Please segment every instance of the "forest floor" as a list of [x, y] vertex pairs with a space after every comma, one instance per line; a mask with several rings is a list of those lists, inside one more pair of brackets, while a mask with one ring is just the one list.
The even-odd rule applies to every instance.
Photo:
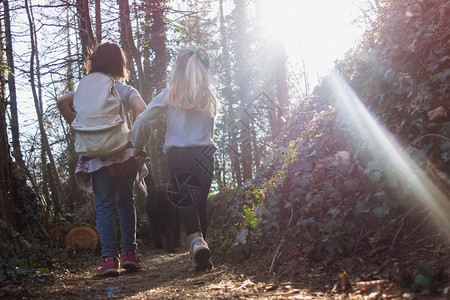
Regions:
[[[356, 258], [357, 264], [353, 262], [349, 272], [341, 272], [345, 262], [320, 262], [313, 264], [293, 253], [295, 249], [286, 249], [273, 270], [272, 275], [268, 273], [274, 253], [252, 254], [249, 259], [240, 261], [217, 254], [213, 254], [214, 269], [206, 272], [196, 273], [188, 271], [190, 263], [187, 251], [179, 249], [177, 253], [167, 253], [163, 250], [156, 249], [147, 242], [140, 241], [139, 252], [144, 268], [136, 272], [122, 270], [120, 276], [107, 278], [94, 276], [99, 260], [98, 255], [84, 251], [78, 254], [73, 253], [69, 256], [71, 263], [69, 268], [60, 268], [37, 277], [23, 277], [17, 280], [9, 280], [0, 287], [0, 298], [5, 299], [184, 299], [450, 299], [449, 291], [450, 283], [448, 271], [450, 267], [449, 251], [427, 240], [420, 244], [415, 242], [398, 249], [382, 249], [371, 259]], [[432, 255], [436, 263], [442, 267], [441, 281], [435, 294], [423, 289], [419, 294], [400, 287], [395, 276], [413, 276], [413, 270], [407, 268], [416, 264], [418, 260]], [[379, 280], [363, 280], [366, 278], [374, 278]]]
[[281, 231], [271, 233], [269, 238], [259, 239], [244, 248], [227, 249], [221, 240], [226, 217], [221, 203], [222, 210], [210, 210], [210, 219], [207, 239], [212, 251], [213, 270], [199, 273], [191, 272], [186, 239], [181, 240], [182, 246], [174, 253], [168, 253], [161, 249], [154, 249], [147, 217], [138, 220], [138, 252], [144, 267], [135, 273], [122, 270], [118, 277], [96, 277], [95, 272], [100, 262], [100, 253], [85, 250], [47, 249], [48, 253], [40, 253], [42, 264], [50, 266], [35, 273], [16, 271], [6, 280], [0, 282], [0, 299], [211, 299], [443, 299], [450, 300], [450, 241], [448, 232], [430, 234], [431, 230], [423, 226], [414, 228], [395, 245], [390, 241], [379, 243], [370, 249], [361, 249], [351, 255], [326, 255], [314, 260], [305, 257], [301, 250], [304, 246], [300, 235], [288, 244]]

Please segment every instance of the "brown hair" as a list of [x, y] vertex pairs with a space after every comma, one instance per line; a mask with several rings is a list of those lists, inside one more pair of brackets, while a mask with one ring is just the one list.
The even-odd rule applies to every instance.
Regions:
[[118, 44], [110, 42], [106, 42], [97, 46], [85, 64], [86, 72], [88, 74], [94, 72], [100, 72], [108, 74], [115, 79], [123, 78], [127, 81], [129, 74], [127, 67], [127, 60], [125, 55], [123, 51]]

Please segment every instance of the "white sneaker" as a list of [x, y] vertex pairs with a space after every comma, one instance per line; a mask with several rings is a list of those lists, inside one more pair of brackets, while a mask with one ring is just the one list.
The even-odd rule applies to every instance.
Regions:
[[210, 258], [211, 254], [210, 250], [206, 242], [205, 242], [201, 233], [195, 233], [189, 236], [190, 244], [190, 252], [192, 260], [192, 264], [191, 269], [197, 272], [206, 270], [214, 268]]

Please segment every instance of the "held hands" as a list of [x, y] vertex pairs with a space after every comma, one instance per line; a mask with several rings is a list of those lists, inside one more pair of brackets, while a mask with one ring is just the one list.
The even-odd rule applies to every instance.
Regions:
[[143, 149], [142, 148], [138, 148], [134, 147], [133, 149], [133, 153], [135, 160], [142, 164], [147, 160], [147, 155]]

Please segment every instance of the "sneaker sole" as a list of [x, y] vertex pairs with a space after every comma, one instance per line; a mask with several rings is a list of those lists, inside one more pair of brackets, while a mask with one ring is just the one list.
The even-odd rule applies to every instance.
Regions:
[[126, 269], [128, 271], [136, 271], [142, 268], [142, 267], [132, 262], [125, 262], [123, 263], [122, 264], [122, 268]]
[[115, 277], [119, 275], [121, 273], [116, 269], [109, 269], [107, 270], [106, 270], [100, 273], [101, 272], [97, 272], [96, 276], [103, 277]]
[[211, 269], [213, 268], [213, 265], [210, 259], [211, 255], [210, 250], [206, 248], [197, 251], [194, 257], [195, 261], [196, 264], [195, 269], [196, 272]]

